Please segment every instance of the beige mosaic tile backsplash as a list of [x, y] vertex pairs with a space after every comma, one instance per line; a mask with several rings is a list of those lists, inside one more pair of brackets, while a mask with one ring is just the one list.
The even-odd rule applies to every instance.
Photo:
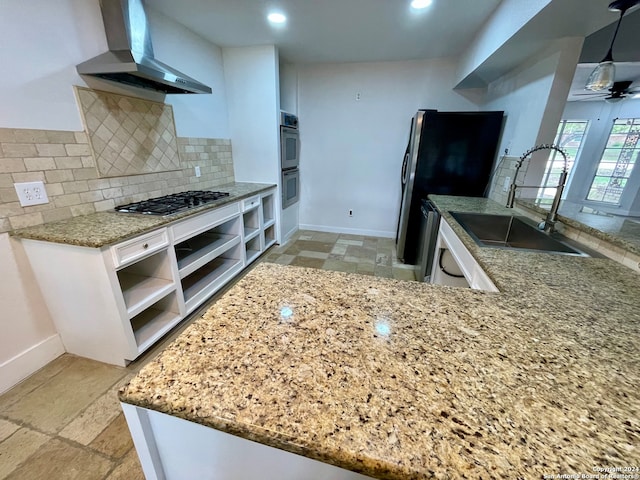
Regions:
[[180, 169], [180, 161], [172, 105], [80, 87], [75, 87], [78, 104], [100, 178], [171, 171]]
[[[177, 137], [180, 164], [177, 171], [105, 178], [99, 178], [86, 133], [80, 132], [0, 128], [0, 233], [15, 229], [112, 209], [115, 205], [192, 189], [211, 189], [234, 180], [234, 175], [230, 139], [191, 138]], [[43, 180], [50, 202], [46, 204], [21, 208], [13, 183]], [[195, 177], [194, 168], [197, 164], [201, 169], [201, 177]]]
[[[513, 162], [519, 161], [519, 157], [503, 156], [505, 157], [500, 157], [498, 166], [494, 173], [491, 184], [488, 197], [493, 200], [502, 205], [506, 205], [508, 196], [508, 192], [504, 190], [504, 187], [507, 177], [511, 180], [513, 177], [514, 169], [512, 166]], [[527, 173], [529, 161], [525, 161], [518, 175], [518, 184], [521, 185]], [[516, 197], [519, 197], [523, 190], [516, 190]]]

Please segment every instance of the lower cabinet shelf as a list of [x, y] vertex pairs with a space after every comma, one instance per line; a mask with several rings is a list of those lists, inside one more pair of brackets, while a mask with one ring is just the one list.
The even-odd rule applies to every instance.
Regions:
[[143, 352], [181, 321], [181, 316], [177, 304], [175, 290], [171, 294], [157, 302], [131, 319], [131, 323], [139, 353]]
[[246, 256], [246, 260], [247, 264], [253, 262], [262, 252], [260, 236], [255, 236], [250, 239], [246, 241], [245, 246]]
[[273, 223], [270, 225], [265, 227], [264, 233], [265, 245], [265, 247], [264, 245], [265, 250], [271, 246], [276, 243], [275, 230], [275, 226]]
[[246, 253], [246, 257], [247, 263], [251, 263], [252, 262], [259, 256], [261, 252], [258, 250], [247, 250]]
[[155, 302], [166, 295], [170, 291], [176, 287], [173, 281], [154, 277], [146, 277], [141, 275], [131, 274], [118, 274], [128, 315], [131, 317], [136, 315]]
[[242, 259], [230, 258], [219, 258], [213, 260], [190, 275], [182, 279], [182, 286], [186, 308], [188, 312], [197, 307], [202, 300], [209, 296], [221, 287], [227, 281], [229, 276], [233, 275], [243, 268]]
[[206, 236], [202, 235], [186, 241], [176, 246], [176, 255], [180, 277], [183, 278], [191, 274], [195, 271], [233, 246], [240, 243], [240, 235], [207, 234]]

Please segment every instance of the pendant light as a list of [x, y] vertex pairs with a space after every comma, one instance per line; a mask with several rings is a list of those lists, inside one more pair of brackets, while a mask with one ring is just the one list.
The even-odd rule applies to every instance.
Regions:
[[617, 23], [610, 47], [605, 57], [593, 71], [589, 77], [585, 86], [585, 90], [598, 91], [607, 90], [613, 86], [615, 75], [615, 67], [613, 59], [612, 51], [622, 19], [627, 10], [639, 4], [640, 0], [616, 0], [609, 4], [609, 10], [614, 11], [620, 11], [620, 16]]

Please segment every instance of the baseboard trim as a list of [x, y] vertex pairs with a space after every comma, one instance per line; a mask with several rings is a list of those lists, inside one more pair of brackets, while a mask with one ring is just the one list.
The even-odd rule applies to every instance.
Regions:
[[54, 334], [8, 360], [0, 365], [0, 395], [8, 390], [65, 352], [64, 346], [59, 335]]
[[300, 224], [299, 227], [302, 230], [309, 230], [333, 233], [342, 233], [356, 235], [390, 238], [395, 238], [396, 233], [394, 232], [374, 230], [348, 228], [331, 226]]
[[299, 229], [297, 225], [285, 234], [281, 243], [283, 245], [287, 243]]

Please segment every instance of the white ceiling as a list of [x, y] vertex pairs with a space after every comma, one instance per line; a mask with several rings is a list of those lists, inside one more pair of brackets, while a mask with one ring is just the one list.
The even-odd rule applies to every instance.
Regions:
[[[458, 56], [468, 48], [474, 37], [502, 0], [434, 0], [432, 6], [420, 11], [411, 9], [407, 0], [147, 0], [146, 4], [182, 24], [220, 47], [237, 47], [257, 45], [277, 45], [283, 62], [293, 63], [344, 62], [366, 62], [423, 59]], [[619, 13], [607, 10], [608, 0], [554, 0], [485, 62], [474, 74], [481, 83], [475, 85], [471, 76], [462, 88], [485, 85], [541, 49], [552, 39], [567, 36], [587, 36], [580, 62], [597, 62], [607, 51]], [[618, 63], [617, 80], [637, 80], [633, 87], [640, 87], [640, 50], [637, 46], [637, 30], [640, 26], [640, 9], [633, 8], [623, 20], [614, 51], [615, 60], [637, 63]], [[593, 69], [592, 65], [578, 65], [568, 100], [589, 100], [602, 98], [582, 96], [587, 77]], [[284, 28], [273, 28], [266, 20], [266, 14], [272, 11], [285, 12], [289, 20]]]
[[[419, 11], [411, 9], [407, 0], [153, 0], [146, 0], [147, 5], [176, 20], [220, 47], [233, 47], [272, 44], [278, 45], [282, 61], [294, 63], [337, 62], [362, 62], [419, 59], [456, 56], [464, 51], [476, 33], [500, 2], [500, 0], [436, 0], [429, 8]], [[284, 28], [277, 29], [270, 26], [266, 20], [267, 12], [277, 8], [286, 13], [288, 20]]]

